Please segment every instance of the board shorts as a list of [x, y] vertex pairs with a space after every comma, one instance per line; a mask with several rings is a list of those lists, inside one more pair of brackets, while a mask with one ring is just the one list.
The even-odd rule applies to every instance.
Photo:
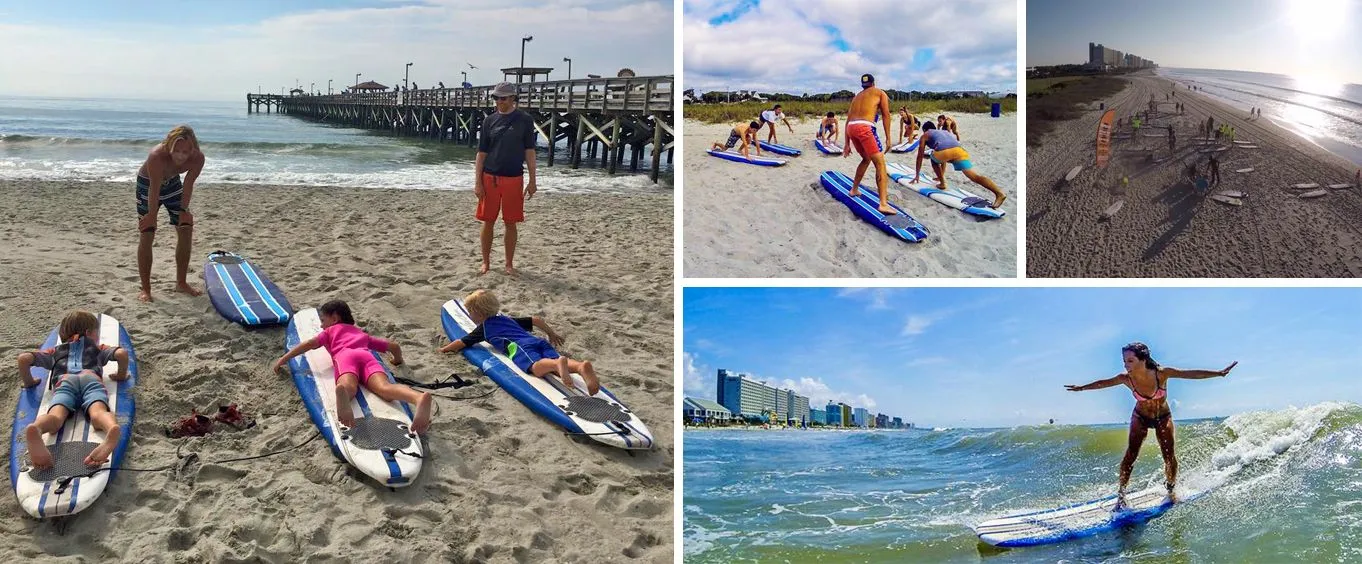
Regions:
[[366, 386], [370, 374], [381, 373], [386, 374], [386, 370], [375, 356], [374, 352], [369, 349], [352, 348], [338, 351], [332, 355], [336, 379], [347, 373], [355, 374], [361, 386]]
[[883, 153], [884, 149], [878, 136], [876, 127], [868, 121], [857, 120], [849, 123], [846, 128], [846, 137], [851, 144], [863, 158], [870, 158]]
[[962, 171], [971, 169], [972, 165], [969, 154], [960, 146], [934, 151], [930, 156], [931, 160], [938, 164], [950, 163], [957, 171]]
[[727, 141], [725, 147], [731, 149], [741, 140], [741, 136], [735, 128], [731, 133]]
[[484, 196], [478, 200], [476, 218], [481, 221], [495, 221], [499, 213], [505, 223], [515, 223], [524, 221], [524, 175], [509, 177], [484, 173], [482, 179], [484, 191]]
[[835, 125], [821, 125], [819, 132], [819, 136], [825, 135], [834, 131]]
[[[161, 186], [159, 196], [160, 205], [167, 211], [171, 226], [180, 226], [180, 215], [183, 211], [182, 202], [183, 185], [178, 174], [164, 181]], [[149, 212], [150, 179], [139, 174], [136, 180], [136, 188], [137, 210], [139, 217], [144, 216]], [[154, 225], [145, 232], [155, 232]], [[192, 225], [191, 222], [184, 225]]]
[[66, 375], [53, 393], [48, 411], [59, 405], [66, 407], [71, 414], [87, 412], [92, 405], [97, 402], [104, 402], [106, 409], [109, 405], [109, 397], [102, 379], [92, 372], [87, 370], [75, 375]]
[[546, 340], [536, 337], [522, 341], [511, 341], [507, 347], [507, 355], [524, 373], [533, 375], [532, 367], [535, 362], [542, 359], [555, 359], [560, 358], [559, 354]]

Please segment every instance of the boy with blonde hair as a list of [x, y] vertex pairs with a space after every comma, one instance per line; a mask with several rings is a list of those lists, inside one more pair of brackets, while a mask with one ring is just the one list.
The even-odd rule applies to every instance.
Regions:
[[57, 432], [72, 413], [83, 410], [95, 428], [105, 434], [105, 440], [84, 458], [85, 465], [96, 467], [107, 462], [121, 436], [121, 429], [109, 407], [109, 397], [103, 381], [103, 368], [111, 359], [117, 361], [117, 372], [110, 377], [117, 382], [128, 379], [128, 352], [120, 347], [109, 347], [99, 344], [99, 321], [96, 315], [86, 311], [76, 310], [67, 314], [58, 326], [60, 344], [52, 348], [21, 353], [18, 357], [18, 371], [23, 387], [30, 388], [40, 383], [30, 372], [34, 366], [50, 370], [48, 385], [55, 388], [47, 413], [41, 414], [25, 430], [25, 439], [33, 466], [40, 469], [51, 468], [54, 463], [52, 455], [43, 440], [43, 434]]
[[[567, 388], [572, 389], [575, 385], [570, 375], [574, 372], [581, 374], [586, 382], [589, 395], [595, 395], [599, 390], [600, 385], [591, 362], [574, 360], [560, 354], [554, 347], [562, 344], [563, 338], [548, 325], [543, 318], [537, 316], [512, 318], [500, 313], [500, 305], [496, 297], [488, 290], [476, 290], [463, 301], [467, 310], [477, 327], [462, 338], [452, 341], [439, 350], [443, 353], [456, 353], [485, 341], [497, 350], [506, 354], [522, 371], [544, 379], [555, 372]], [[540, 328], [548, 337], [547, 341], [529, 332], [534, 328]]]

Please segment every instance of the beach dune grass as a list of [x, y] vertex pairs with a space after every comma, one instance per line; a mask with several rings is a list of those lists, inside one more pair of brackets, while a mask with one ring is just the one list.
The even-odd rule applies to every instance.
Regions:
[[1043, 79], [1031, 79], [1027, 81], [1027, 97], [1028, 103], [1026, 133], [1028, 146], [1038, 146], [1043, 135], [1054, 130], [1056, 122], [1077, 119], [1083, 112], [1077, 105], [1103, 99], [1124, 89], [1129, 82], [1121, 78], [1094, 76], [1090, 77], [1055, 77]]
[[[757, 119], [761, 111], [769, 109], [775, 104], [780, 103], [784, 112], [789, 118], [815, 119], [825, 116], [827, 112], [834, 112], [839, 118], [844, 116], [849, 104], [847, 101], [799, 101], [746, 102], [727, 104], [687, 104], [684, 108], [684, 117], [711, 124], [724, 123], [735, 123]], [[892, 111], [897, 112], [905, 105], [915, 114], [934, 116], [943, 113], [988, 113], [995, 102], [1001, 103], [1003, 112], [1015, 112], [1017, 108], [1017, 98], [964, 98], [947, 100], [890, 101]]]

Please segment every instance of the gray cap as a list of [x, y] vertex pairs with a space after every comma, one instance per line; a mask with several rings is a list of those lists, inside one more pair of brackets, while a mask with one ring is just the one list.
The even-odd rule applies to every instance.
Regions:
[[490, 95], [494, 97], [500, 97], [513, 96], [517, 95], [517, 89], [514, 84], [507, 82], [502, 82], [495, 85], [492, 89]]

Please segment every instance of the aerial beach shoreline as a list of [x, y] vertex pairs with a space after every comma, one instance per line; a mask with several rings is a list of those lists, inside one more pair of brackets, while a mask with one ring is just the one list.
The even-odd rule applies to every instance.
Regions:
[[[528, 222], [521, 227], [516, 279], [495, 271], [479, 278], [475, 197], [468, 191], [276, 186], [203, 183], [194, 190], [196, 230], [188, 280], [201, 288], [204, 257], [216, 248], [242, 253], [273, 279], [298, 309], [337, 298], [349, 301], [362, 328], [402, 343], [409, 366], [399, 374], [429, 382], [455, 372], [477, 383], [449, 395], [493, 394], [470, 402], [437, 399], [425, 468], [414, 485], [394, 492], [348, 473], [321, 440], [285, 454], [248, 462], [213, 464], [214, 460], [262, 454], [295, 446], [316, 433], [290, 378], [272, 373], [268, 364], [284, 352], [284, 329], [245, 330], [219, 317], [206, 298], [173, 293], [173, 231], [161, 220], [152, 268], [153, 304], [137, 303], [135, 208], [132, 183], [2, 180], [0, 196], [13, 212], [0, 233], [0, 359], [36, 347], [67, 309], [81, 308], [117, 316], [129, 330], [141, 367], [127, 468], [149, 468], [176, 463], [177, 446], [200, 457], [174, 472], [119, 472], [93, 507], [69, 520], [67, 532], [25, 516], [17, 504], [4, 504], [0, 554], [29, 558], [83, 555], [108, 559], [295, 560], [307, 557], [394, 558], [410, 561], [568, 560], [672, 562], [673, 411], [672, 370], [672, 238], [658, 235], [656, 225], [671, 220], [671, 194], [538, 194], [526, 203]], [[437, 355], [440, 303], [481, 287], [495, 290], [508, 313], [544, 315], [568, 338], [565, 351], [594, 360], [604, 382], [643, 419], [659, 442], [654, 450], [637, 456], [573, 440], [494, 385], [458, 355]], [[204, 438], [168, 439], [162, 429], [194, 408], [204, 411], [235, 402], [259, 423], [244, 432], [222, 427]], [[18, 385], [0, 388], [0, 403], [14, 406]], [[75, 220], [52, 211], [55, 204], [80, 211]]]
[[[1276, 114], [1250, 120], [1248, 113], [1210, 95], [1202, 95], [1177, 82], [1145, 71], [1128, 76], [1125, 90], [1090, 104], [1079, 119], [1062, 122], [1036, 146], [1028, 147], [1028, 239], [1028, 277], [1353, 277], [1362, 275], [1362, 229], [1354, 219], [1362, 214], [1362, 187], [1355, 186], [1358, 165], [1302, 137], [1297, 131], [1278, 125]], [[1230, 206], [1196, 195], [1182, 181], [1185, 164], [1197, 161], [1204, 175], [1206, 157], [1193, 142], [1208, 115], [1236, 127], [1236, 143], [1220, 139], [1220, 184], [1210, 188], [1210, 194], [1226, 191], [1244, 192], [1240, 206]], [[1114, 131], [1112, 164], [1100, 176], [1092, 166], [1100, 103], [1125, 122], [1145, 106], [1152, 95], [1161, 109], [1140, 139], [1129, 137], [1129, 126]], [[1313, 199], [1299, 197], [1307, 190], [1290, 188], [1295, 184], [1350, 185]], [[1170, 160], [1166, 139], [1159, 137], [1171, 123], [1178, 139]], [[1125, 205], [1107, 221], [1102, 212], [1119, 200]], [[1063, 180], [1067, 172], [1077, 165], [1083, 167], [1071, 183]], [[1187, 106], [1184, 115], [1170, 114], [1175, 101]], [[1129, 177], [1129, 187], [1121, 194], [1120, 178]], [[1168, 92], [1177, 94], [1165, 102]]]

